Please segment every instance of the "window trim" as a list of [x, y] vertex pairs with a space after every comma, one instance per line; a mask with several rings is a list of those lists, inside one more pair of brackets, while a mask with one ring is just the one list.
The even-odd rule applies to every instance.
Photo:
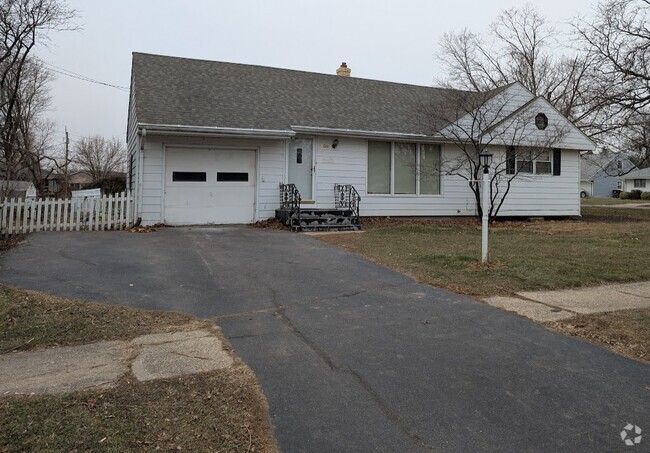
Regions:
[[[548, 153], [548, 160], [539, 160], [539, 162], [548, 163], [550, 164], [549, 172], [539, 173], [537, 171], [537, 165], [538, 159], [536, 158], [530, 160], [521, 159], [515, 147], [514, 153], [515, 151], [515, 171], [518, 176], [519, 174], [526, 175], [537, 176], [541, 177], [554, 176], [554, 162], [553, 151], [552, 149], [548, 149], [539, 153], [540, 154], [544, 153], [544, 152]], [[519, 170], [519, 163], [531, 162], [532, 170], [531, 172], [523, 171]]]
[[[366, 142], [366, 196], [371, 197], [389, 197], [412, 198], [439, 198], [443, 197], [444, 180], [442, 172], [440, 172], [439, 179], [439, 194], [420, 194], [420, 164], [421, 146], [428, 144], [410, 141], [402, 141], [374, 140], [368, 139]], [[370, 142], [386, 142], [390, 143], [390, 193], [368, 193], [368, 151]], [[416, 193], [412, 194], [401, 194], [395, 193], [395, 143], [415, 143], [416, 147]], [[444, 144], [440, 143], [431, 143], [440, 147], [440, 159], [442, 159]]]

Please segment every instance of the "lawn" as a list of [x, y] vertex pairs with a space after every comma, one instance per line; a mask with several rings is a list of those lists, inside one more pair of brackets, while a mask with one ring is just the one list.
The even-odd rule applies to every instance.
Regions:
[[[212, 372], [142, 383], [127, 374], [115, 388], [53, 396], [0, 397], [0, 451], [96, 451], [117, 452], [138, 450], [250, 452], [277, 451], [268, 417], [268, 410], [265, 399], [253, 372], [236, 356], [233, 367]], [[0, 353], [6, 353], [60, 345], [82, 344], [102, 340], [131, 339], [142, 334], [178, 330], [181, 326], [214, 329], [213, 324], [184, 314], [156, 312], [63, 299], [32, 291], [26, 291], [0, 286]], [[232, 350], [222, 337], [227, 350]]]
[[[650, 280], [650, 211], [602, 208], [589, 208], [583, 220], [498, 222], [490, 230], [491, 266], [483, 266], [478, 263], [481, 246], [481, 227], [475, 221], [424, 221], [369, 222], [369, 228], [362, 234], [322, 235], [320, 239], [340, 246], [374, 261], [413, 276], [419, 281], [461, 293], [477, 296], [505, 295], [525, 290], [570, 288], [616, 282], [626, 282]], [[603, 216], [611, 221], [598, 220]]]
[[610, 205], [633, 204], [638, 204], [645, 203], [650, 204], [647, 200], [639, 200], [625, 199], [611, 198], [587, 197], [581, 199], [581, 206], [606, 205]]

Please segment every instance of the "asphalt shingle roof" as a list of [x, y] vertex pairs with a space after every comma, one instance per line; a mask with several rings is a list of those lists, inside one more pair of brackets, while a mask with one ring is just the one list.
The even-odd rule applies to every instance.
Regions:
[[625, 174], [624, 179], [650, 179], [650, 166], [649, 168], [639, 169], [634, 170], [630, 172], [626, 175]]
[[380, 81], [250, 65], [209, 61], [138, 53], [133, 53], [133, 82], [138, 123], [211, 127], [223, 127], [274, 130], [289, 130], [292, 125], [414, 134], [432, 134], [448, 124], [448, 116], [436, 115], [437, 120], [423, 113], [423, 109], [449, 109], [450, 93], [460, 93], [452, 90]]

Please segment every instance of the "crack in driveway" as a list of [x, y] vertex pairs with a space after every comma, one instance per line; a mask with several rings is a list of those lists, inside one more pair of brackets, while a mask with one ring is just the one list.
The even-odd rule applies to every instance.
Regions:
[[350, 375], [371, 398], [379, 408], [386, 418], [392, 422], [400, 431], [419, 446], [429, 450], [435, 450], [432, 446], [427, 444], [414, 430], [410, 429], [408, 423], [392, 410], [388, 404], [362, 375], [349, 366], [339, 366], [319, 344], [311, 339], [296, 326], [287, 315], [283, 308], [275, 313], [275, 317], [281, 321], [300, 341], [314, 351], [321, 360], [333, 371]]

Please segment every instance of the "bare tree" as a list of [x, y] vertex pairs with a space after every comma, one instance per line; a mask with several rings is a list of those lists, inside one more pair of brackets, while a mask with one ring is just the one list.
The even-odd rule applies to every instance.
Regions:
[[68, 8], [64, 0], [3, 0], [0, 4], [0, 163], [6, 180], [15, 178], [21, 159], [21, 145], [19, 137], [21, 120], [18, 111], [21, 97], [24, 93], [25, 77], [29, 78], [30, 56], [37, 43], [46, 41], [48, 31], [72, 29], [71, 22], [76, 12]]
[[[485, 92], [475, 92], [455, 90], [446, 90], [442, 109], [439, 103], [430, 107], [423, 105], [424, 113], [432, 124], [447, 124], [439, 132], [444, 142], [453, 145], [436, 166], [424, 167], [419, 171], [454, 176], [464, 179], [473, 193], [476, 204], [477, 218], [483, 215], [481, 190], [482, 166], [480, 155], [485, 152], [495, 153], [490, 173], [489, 220], [493, 221], [499, 213], [515, 181], [530, 179], [534, 173], [551, 174], [555, 149], [568, 131], [557, 122], [550, 124], [545, 116], [538, 118], [539, 111], [537, 107], [525, 106], [514, 112], [513, 95], [506, 89]], [[538, 121], [545, 122], [536, 127]]]
[[[557, 43], [558, 32], [529, 4], [521, 8], [505, 9], [490, 26], [488, 35], [484, 36], [476, 34], [466, 29], [458, 33], [447, 33], [443, 35], [437, 57], [446, 70], [447, 76], [441, 83], [453, 88], [484, 92], [518, 81], [536, 96], [543, 96], [565, 116], [591, 135], [593, 124], [599, 124], [598, 117], [602, 115], [597, 94], [594, 90], [594, 81], [597, 76], [597, 68], [587, 54], [560, 47]], [[559, 52], [564, 49], [564, 55]]]
[[650, 0], [607, 0], [599, 4], [594, 19], [590, 21], [580, 20], [575, 24], [575, 29], [582, 46], [583, 51], [599, 70], [599, 77], [596, 91], [603, 109], [612, 120], [604, 123], [610, 127], [604, 131], [609, 145], [632, 155], [638, 165], [650, 164], [650, 146], [648, 128], [650, 113], [650, 29], [648, 25], [650, 18]]
[[97, 135], [81, 138], [76, 144], [74, 150], [73, 162], [79, 169], [88, 173], [94, 184], [98, 183], [109, 178], [117, 172], [123, 172], [126, 158], [126, 151], [124, 146], [120, 140], [115, 137], [108, 140], [101, 136]]

